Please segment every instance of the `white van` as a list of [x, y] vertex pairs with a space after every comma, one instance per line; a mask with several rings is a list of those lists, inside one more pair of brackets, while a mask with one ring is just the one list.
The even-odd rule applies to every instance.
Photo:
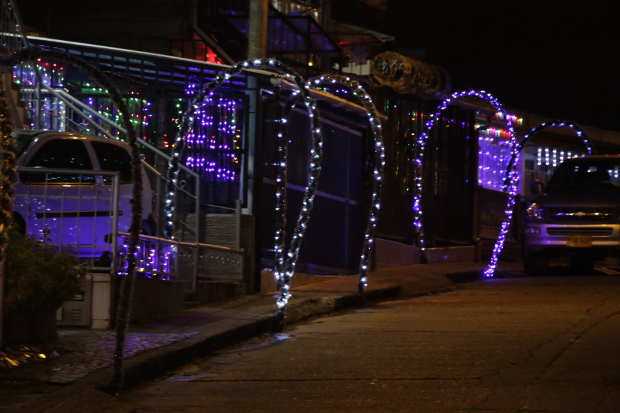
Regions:
[[[111, 245], [113, 192], [110, 178], [97, 174], [103, 171], [115, 171], [119, 173], [120, 189], [119, 194], [118, 231], [128, 231], [131, 223], [131, 201], [133, 188], [129, 147], [126, 143], [109, 139], [66, 132], [47, 132], [23, 131], [14, 134], [17, 145], [17, 166], [29, 168], [68, 169], [67, 173], [19, 172], [15, 192], [15, 204], [14, 209], [16, 224], [21, 231], [36, 239], [69, 249], [81, 259], [97, 259], [110, 250]], [[143, 189], [142, 205], [145, 222], [152, 222], [152, 204], [153, 194], [149, 180], [143, 171], [142, 177]], [[92, 171], [92, 175], [85, 173], [81, 174], [76, 171]], [[146, 225], [147, 230], [153, 225]]]

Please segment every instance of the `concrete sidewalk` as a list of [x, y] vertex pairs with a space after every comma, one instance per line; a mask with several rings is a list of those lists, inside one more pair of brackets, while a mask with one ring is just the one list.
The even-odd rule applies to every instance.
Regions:
[[[273, 332], [275, 324], [273, 293], [264, 293], [217, 305], [192, 308], [166, 320], [141, 326], [132, 326], [127, 342], [125, 367], [127, 385], [131, 386], [160, 375], [199, 356], [206, 356], [222, 348], [261, 334]], [[110, 382], [112, 375], [111, 363], [114, 344], [113, 331], [73, 330], [62, 330], [58, 345], [59, 356], [44, 363], [35, 363], [21, 368], [0, 370], [0, 411], [61, 411], [67, 407], [66, 403], [76, 395], [101, 393], [97, 388]], [[357, 276], [308, 276], [300, 275], [294, 288], [286, 319], [288, 325], [309, 318], [384, 299], [431, 294], [448, 291], [456, 287], [450, 276], [457, 274], [474, 274], [480, 271], [482, 263], [464, 263], [420, 264], [381, 270], [369, 274], [369, 287], [363, 299], [357, 294]]]

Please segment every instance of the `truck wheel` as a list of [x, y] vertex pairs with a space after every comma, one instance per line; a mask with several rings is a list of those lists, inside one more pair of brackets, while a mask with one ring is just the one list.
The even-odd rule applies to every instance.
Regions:
[[594, 261], [591, 257], [587, 256], [581, 256], [577, 255], [570, 258], [570, 268], [572, 273], [580, 275], [588, 275], [593, 273], [594, 267]]
[[524, 265], [524, 269], [526, 274], [531, 276], [538, 275], [544, 275], [547, 269], [547, 260], [543, 254], [538, 254], [530, 253], [525, 256], [523, 261]]

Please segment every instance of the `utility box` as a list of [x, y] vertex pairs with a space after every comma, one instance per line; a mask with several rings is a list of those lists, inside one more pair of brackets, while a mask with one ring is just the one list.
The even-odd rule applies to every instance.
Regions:
[[57, 325], [61, 326], [82, 327], [89, 327], [91, 322], [92, 288], [92, 274], [88, 274], [82, 278], [80, 284], [80, 291], [69, 300], [64, 302], [62, 306], [58, 311], [57, 316]]
[[110, 327], [111, 323], [111, 277], [109, 273], [88, 273], [82, 280], [80, 286], [80, 292], [74, 296], [71, 300], [66, 301], [57, 312], [57, 325], [65, 327], [83, 327], [97, 329], [106, 329]]

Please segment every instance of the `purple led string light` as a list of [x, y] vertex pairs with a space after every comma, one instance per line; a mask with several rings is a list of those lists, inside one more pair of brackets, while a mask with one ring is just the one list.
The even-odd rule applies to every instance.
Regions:
[[478, 145], [478, 184], [482, 187], [498, 191], [504, 190], [505, 169], [510, 157], [511, 148], [509, 139], [510, 135], [502, 129], [492, 128], [477, 128], [479, 134]]
[[[413, 226], [417, 234], [417, 244], [422, 255], [426, 250], [426, 243], [423, 225], [423, 208], [422, 204], [423, 184], [423, 173], [425, 146], [431, 131], [445, 110], [453, 103], [463, 98], [474, 97], [487, 102], [493, 107], [495, 111], [504, 114], [505, 112], [503, 106], [500, 101], [491, 94], [483, 90], [468, 90], [455, 92], [440, 102], [433, 114], [430, 115], [430, 119], [425, 122], [423, 128], [416, 141], [416, 153], [414, 161], [414, 166], [416, 171], [413, 188], [414, 192], [412, 205], [413, 215]], [[506, 123], [506, 128], [511, 136], [510, 141], [512, 149], [516, 147], [516, 140], [511, 116], [502, 116]]]
[[[136, 247], [135, 255], [136, 261], [136, 274], [141, 277], [149, 279], [172, 280], [172, 260], [175, 254], [175, 245], [163, 245], [158, 242], [151, 242], [148, 240], [141, 239]], [[124, 241], [120, 249], [119, 260], [120, 264], [117, 273], [119, 277], [126, 277], [128, 265], [127, 259], [128, 255], [128, 244]]]
[[[373, 136], [373, 171], [371, 205], [360, 257], [358, 292], [363, 293], [368, 285], [368, 262], [374, 246], [374, 231], [377, 225], [379, 213], [381, 207], [380, 203], [383, 175], [385, 164], [385, 148], [383, 142], [380, 115], [371, 97], [359, 82], [348, 77], [337, 75], [324, 75], [310, 79], [306, 82], [307, 87], [314, 87], [329, 90], [336, 88], [336, 93], [343, 95], [351, 95], [360, 102], [366, 111]], [[337, 86], [344, 86], [344, 89]]]
[[[164, 213], [165, 220], [164, 235], [169, 238], [174, 239], [174, 232], [175, 192], [175, 188], [177, 184], [180, 171], [179, 164], [185, 144], [185, 140], [195, 120], [195, 113], [200, 110], [201, 103], [207, 98], [211, 98], [214, 92], [233, 76], [244, 70], [254, 68], [264, 68], [282, 73], [282, 76], [289, 80], [295, 81], [296, 77], [288, 72], [285, 66], [275, 59], [255, 59], [241, 62], [234, 65], [229, 72], [223, 72], [218, 74], [215, 79], [200, 86], [192, 83], [187, 86], [186, 93], [190, 98], [186, 109], [181, 116], [175, 139], [172, 143], [172, 153], [168, 165], [168, 183], [165, 196]], [[197, 138], [190, 136], [189, 142]]]
[[530, 129], [519, 143], [513, 147], [510, 161], [506, 170], [506, 179], [504, 189], [508, 191], [508, 198], [505, 207], [505, 216], [500, 228], [499, 234], [494, 246], [488, 263], [483, 272], [483, 276], [487, 278], [492, 278], [495, 274], [498, 262], [504, 247], [506, 238], [511, 226], [514, 209], [517, 201], [519, 177], [519, 173], [517, 167], [521, 151], [530, 138], [534, 135], [545, 129], [556, 128], [568, 128], [574, 131], [577, 137], [581, 139], [582, 143], [585, 147], [588, 154], [592, 154], [592, 148], [589, 140], [583, 129], [573, 123], [565, 121], [555, 120], [548, 122], [544, 122]]
[[[240, 138], [237, 123], [239, 107], [238, 99], [221, 97], [216, 97], [210, 94], [205, 97], [194, 112], [194, 119], [189, 130], [184, 139], [185, 144], [191, 153], [184, 157], [185, 165], [203, 175], [225, 182], [234, 182], [238, 177], [238, 167], [239, 161], [237, 144]], [[191, 83], [186, 86], [186, 96], [193, 96], [196, 92], [196, 83]]]

